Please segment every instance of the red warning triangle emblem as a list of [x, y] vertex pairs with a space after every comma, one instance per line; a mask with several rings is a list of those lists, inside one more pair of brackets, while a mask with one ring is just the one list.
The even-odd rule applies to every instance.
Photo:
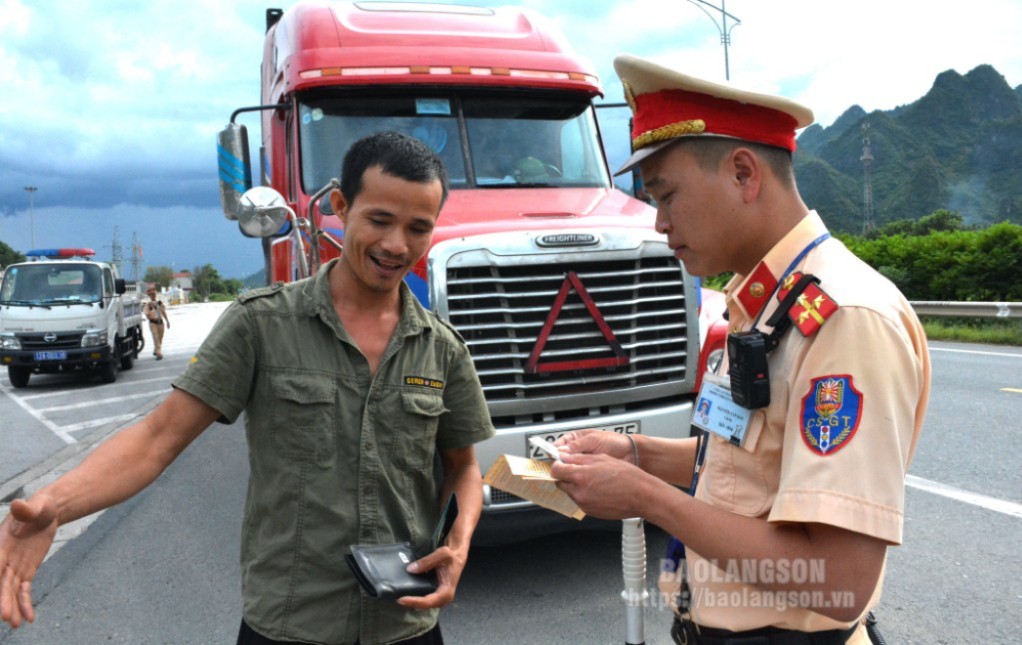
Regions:
[[[530, 374], [622, 366], [629, 363], [629, 358], [623, 349], [591, 297], [575, 272], [568, 272], [527, 362], [525, 368], [525, 373]], [[539, 359], [546, 345], [555, 323], [559, 317], [571, 288], [576, 291], [607, 342], [614, 355], [610, 357], [539, 363]]]

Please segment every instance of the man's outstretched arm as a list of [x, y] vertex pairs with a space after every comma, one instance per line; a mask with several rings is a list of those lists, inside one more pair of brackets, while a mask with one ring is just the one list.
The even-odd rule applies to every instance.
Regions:
[[0, 618], [15, 628], [24, 620], [32, 622], [35, 618], [30, 596], [32, 579], [49, 550], [58, 526], [114, 505], [133, 496], [154, 481], [195, 438], [221, 415], [218, 411], [186, 392], [174, 390], [161, 404], [139, 422], [125, 429], [100, 446], [78, 466], [51, 484], [39, 490], [29, 500], [16, 500], [11, 504], [10, 513], [0, 524]]

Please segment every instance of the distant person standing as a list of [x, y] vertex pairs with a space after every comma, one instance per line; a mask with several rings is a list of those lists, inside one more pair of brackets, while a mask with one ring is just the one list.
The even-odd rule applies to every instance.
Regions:
[[164, 323], [169, 330], [170, 325], [166, 310], [165, 304], [157, 298], [157, 291], [152, 287], [147, 293], [149, 299], [144, 308], [144, 313], [148, 321], [153, 343], [153, 353], [157, 360], [162, 360], [162, 342], [164, 334]]

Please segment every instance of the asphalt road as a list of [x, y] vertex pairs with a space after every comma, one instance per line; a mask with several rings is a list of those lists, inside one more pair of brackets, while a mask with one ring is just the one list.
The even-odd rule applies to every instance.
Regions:
[[[890, 643], [1018, 643], [1016, 621], [1022, 607], [1022, 559], [1017, 548], [1022, 536], [1022, 468], [1015, 436], [1022, 410], [1022, 349], [933, 344], [933, 396], [921, 444], [910, 472], [904, 546], [890, 550], [884, 598], [878, 612], [884, 634]], [[241, 510], [248, 467], [241, 423], [234, 426], [213, 425], [153, 486], [136, 498], [101, 515], [81, 536], [69, 540], [43, 567], [34, 586], [39, 623], [14, 632], [0, 627], [0, 642], [6, 644], [103, 643], [234, 643], [240, 614], [240, 580], [237, 562]], [[442, 625], [449, 643], [621, 643], [624, 635], [619, 533], [578, 531], [498, 547], [474, 548], [455, 603], [444, 611]], [[0, 392], [0, 413], [4, 414], [3, 461], [6, 467], [11, 429], [39, 439], [42, 456], [54, 445], [43, 429], [25, 430], [35, 417], [7, 423], [8, 391]], [[646, 609], [647, 644], [668, 644], [669, 611], [653, 606]], [[651, 586], [666, 536], [651, 526], [647, 532]], [[155, 402], [141, 398], [127, 404], [136, 413]], [[950, 487], [934, 493], [936, 483]]]

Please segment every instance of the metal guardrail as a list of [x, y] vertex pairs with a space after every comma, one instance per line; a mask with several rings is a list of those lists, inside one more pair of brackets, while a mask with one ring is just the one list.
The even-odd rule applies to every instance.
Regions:
[[914, 301], [910, 303], [918, 315], [942, 316], [951, 317], [966, 317], [999, 318], [1003, 319], [1012, 318], [1022, 318], [1022, 302], [973, 302], [963, 301], [959, 302], [923, 301]]

